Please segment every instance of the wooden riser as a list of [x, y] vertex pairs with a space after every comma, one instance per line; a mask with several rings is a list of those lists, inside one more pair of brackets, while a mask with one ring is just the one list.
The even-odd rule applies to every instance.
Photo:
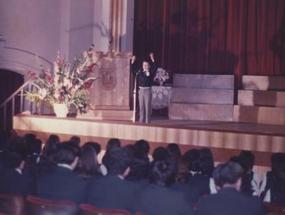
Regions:
[[132, 111], [118, 110], [91, 110], [87, 113], [82, 115], [80, 115], [76, 118], [83, 119], [87, 119], [104, 120], [111, 120], [128, 121], [132, 121], [132, 116], [133, 112]]
[[239, 105], [252, 106], [262, 106], [281, 107], [285, 107], [285, 92], [271, 91], [257, 91], [243, 90], [239, 90], [238, 95], [238, 103]]
[[169, 118], [171, 119], [184, 120], [203, 120], [224, 121], [232, 121], [233, 119], [233, 105], [225, 105], [203, 104], [195, 104], [175, 103], [171, 103], [169, 109]]
[[212, 89], [234, 89], [234, 76], [232, 75], [207, 75], [187, 74], [175, 74], [174, 76], [173, 85], [174, 87], [191, 88]]
[[178, 88], [173, 88], [171, 102], [177, 103], [181, 103], [202, 104], [233, 104], [234, 98], [234, 91], [232, 90], [216, 89], [198, 89]]
[[285, 76], [243, 76], [242, 79], [242, 89], [249, 90], [276, 90], [285, 91]]
[[241, 122], [259, 123], [264, 124], [281, 125], [285, 125], [285, 108], [275, 107], [266, 107], [246, 106], [242, 106], [236, 105], [234, 108], [234, 121]]

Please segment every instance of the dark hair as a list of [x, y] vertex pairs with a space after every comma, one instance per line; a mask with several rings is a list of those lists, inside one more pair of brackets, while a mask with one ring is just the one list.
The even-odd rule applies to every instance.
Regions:
[[101, 145], [99, 143], [90, 141], [91, 142], [87, 142], [83, 145], [89, 145], [93, 147], [96, 152], [97, 156], [101, 151]]
[[110, 150], [108, 154], [109, 154], [109, 159], [107, 163], [106, 162], [106, 167], [108, 171], [108, 174], [116, 175], [123, 174], [128, 167], [130, 166], [131, 162], [131, 160], [129, 156], [130, 155], [127, 149], [126, 148], [116, 147]]
[[170, 155], [167, 149], [163, 147], [157, 147], [153, 152], [152, 157], [153, 155], [153, 160], [155, 161], [159, 161], [166, 160], [170, 159]]
[[35, 154], [39, 155], [41, 152], [42, 145], [42, 141], [39, 139], [34, 139], [27, 143], [28, 153], [28, 155], [32, 155]]
[[56, 163], [71, 164], [75, 159], [77, 155], [76, 152], [72, 146], [67, 142], [63, 142], [58, 145], [58, 148], [54, 158]]
[[211, 177], [214, 169], [214, 162], [212, 153], [210, 149], [208, 148], [203, 148], [199, 150], [199, 170], [202, 174], [206, 176]]
[[85, 144], [81, 149], [81, 151], [78, 164], [75, 171], [80, 175], [87, 176], [93, 176], [97, 174], [98, 174], [98, 167], [97, 158], [97, 154], [94, 148], [89, 144], [90, 145]]
[[178, 161], [180, 159], [181, 155], [181, 151], [178, 144], [174, 143], [170, 143], [167, 145], [167, 149], [170, 155], [173, 160]]
[[188, 170], [191, 171], [195, 171], [195, 172], [199, 171], [200, 167], [200, 153], [198, 149], [191, 149], [189, 150], [183, 155], [182, 160], [188, 164]]
[[137, 158], [143, 158], [148, 157], [149, 151], [150, 151], [150, 147], [148, 141], [147, 141], [143, 139], [136, 141], [134, 145], [134, 156]]
[[117, 138], [112, 138], [108, 140], [107, 143], [106, 147], [106, 151], [108, 151], [113, 148], [120, 147], [121, 147], [121, 143], [119, 139]]
[[138, 159], [140, 158], [134, 158], [131, 163], [130, 166], [130, 171], [126, 179], [130, 181], [137, 181], [145, 179], [147, 179], [149, 170], [149, 166], [150, 166], [149, 160], [143, 159], [144, 158]]
[[150, 172], [150, 176], [149, 178], [151, 183], [162, 186], [169, 186], [175, 182], [175, 175], [176, 173], [175, 164], [173, 161], [169, 160], [161, 160], [163, 161], [158, 161], [154, 162]]
[[121, 147], [121, 143], [119, 139], [115, 138], [112, 138], [108, 140], [106, 147], [106, 152], [103, 157], [102, 159], [102, 163], [107, 167], [109, 165], [108, 162], [110, 162], [110, 156], [109, 152], [113, 149], [115, 148], [119, 148]]
[[242, 161], [244, 166], [243, 165], [243, 169], [244, 167], [246, 172], [251, 171], [254, 165], [255, 159], [255, 157], [253, 153], [249, 151], [243, 150], [240, 152], [239, 158], [240, 157]]
[[285, 161], [285, 153], [273, 153], [271, 157], [271, 164], [273, 175], [276, 171], [276, 173], [280, 171], [281, 168], [282, 170], [282, 167]]
[[73, 136], [70, 138], [70, 142], [73, 142], [73, 144], [79, 147], [80, 145], [81, 140], [79, 136]]
[[56, 151], [57, 153], [57, 148], [60, 140], [58, 136], [53, 134], [49, 136], [46, 142], [42, 151], [42, 156], [45, 160], [50, 162], [54, 162], [54, 158]]
[[242, 167], [237, 163], [233, 162], [226, 162], [228, 163], [219, 164], [215, 169], [213, 173], [213, 177], [216, 185], [220, 187], [222, 187], [226, 184], [234, 184], [242, 177], [243, 171]]

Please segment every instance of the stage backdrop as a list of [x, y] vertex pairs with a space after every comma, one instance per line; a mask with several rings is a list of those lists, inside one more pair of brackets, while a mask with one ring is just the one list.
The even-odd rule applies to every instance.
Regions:
[[154, 51], [157, 56], [159, 64], [175, 73], [198, 73], [221, 74], [236, 74], [238, 79], [242, 74], [267, 75], [285, 75], [285, 0], [143, 0], [135, 0], [134, 53], [141, 58], [146, 57], [149, 51]]

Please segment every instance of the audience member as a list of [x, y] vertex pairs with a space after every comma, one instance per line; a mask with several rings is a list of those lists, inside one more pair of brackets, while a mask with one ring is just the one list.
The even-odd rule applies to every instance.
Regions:
[[0, 183], [0, 193], [6, 193], [19, 194], [26, 195], [32, 192], [32, 186], [33, 182], [31, 177], [23, 172], [25, 164], [25, 157], [19, 153], [17, 152], [9, 152], [9, 151], [5, 153], [5, 170], [1, 172]]
[[135, 199], [135, 195], [139, 192], [140, 186], [134, 183], [125, 180], [125, 178], [128, 174], [130, 170], [131, 158], [130, 160], [128, 149], [119, 147], [115, 147], [109, 150], [108, 161], [106, 165], [108, 173], [105, 177], [98, 178], [97, 180], [93, 180], [88, 188], [88, 195], [87, 202], [96, 206], [100, 208], [123, 209], [131, 211]]
[[179, 192], [172, 190], [168, 188], [174, 181], [176, 171], [174, 162], [170, 160], [165, 160], [161, 161], [157, 161], [154, 163], [150, 172], [150, 179], [151, 185], [145, 188], [142, 192], [138, 197], [136, 204], [135, 209], [149, 215], [167, 214], [172, 215], [181, 215], [185, 214], [189, 215], [194, 214], [189, 202], [186, 201], [183, 194]]
[[179, 144], [174, 143], [170, 143], [167, 145], [167, 149], [170, 155], [171, 159], [175, 161], [176, 162], [178, 162], [180, 160], [181, 156], [181, 151], [178, 145]]
[[247, 196], [239, 192], [241, 185], [241, 179], [243, 174], [243, 170], [241, 166], [234, 162], [229, 162], [227, 163], [218, 165], [213, 173], [214, 180], [218, 189], [218, 193], [206, 196], [201, 198], [197, 206], [197, 215], [209, 215], [207, 214], [216, 215], [242, 215], [265, 215], [265, 211], [263, 207], [261, 202], [255, 197]]
[[99, 167], [97, 159], [97, 154], [94, 148], [91, 144], [85, 144], [81, 149], [81, 151], [78, 163], [76, 168], [75, 171], [78, 175], [84, 179], [88, 179], [92, 177], [100, 176], [101, 175], [99, 172]]
[[55, 155], [55, 161], [57, 165], [53, 167], [50, 171], [45, 174], [40, 176], [37, 181], [36, 187], [36, 191], [38, 196], [43, 198], [59, 200], [71, 200], [75, 202], [80, 203], [85, 201], [86, 189], [86, 182], [78, 176], [73, 172], [77, 164], [78, 160], [78, 155], [71, 144], [67, 143], [62, 143], [58, 145], [57, 151]]
[[274, 153], [271, 158], [271, 162], [272, 168], [266, 175], [266, 176], [263, 181], [261, 190], [262, 188], [261, 198], [266, 202], [271, 202], [282, 206], [285, 207], [285, 185], [284, 187], [285, 181], [285, 153]]
[[153, 152], [152, 157], [153, 155], [153, 162], [160, 161], [169, 160], [171, 158], [169, 153], [167, 149], [163, 147], [157, 147]]

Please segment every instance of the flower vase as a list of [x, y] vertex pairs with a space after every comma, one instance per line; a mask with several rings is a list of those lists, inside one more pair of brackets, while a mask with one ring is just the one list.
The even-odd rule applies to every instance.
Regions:
[[63, 118], [67, 116], [68, 112], [68, 108], [66, 104], [64, 104], [54, 103], [53, 106], [54, 112], [57, 118], [58, 117]]
[[164, 82], [163, 81], [159, 81], [159, 86], [163, 86]]

